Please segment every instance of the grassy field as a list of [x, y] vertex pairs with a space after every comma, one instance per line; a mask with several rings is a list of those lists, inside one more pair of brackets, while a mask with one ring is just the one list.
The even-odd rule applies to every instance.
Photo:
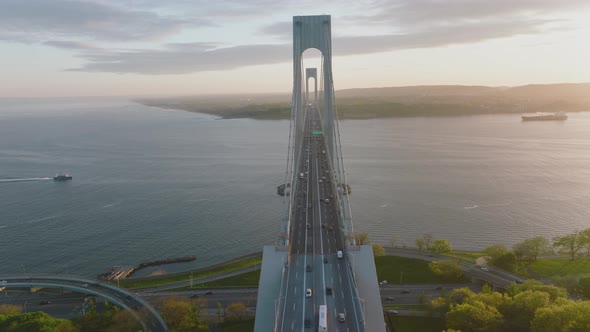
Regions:
[[457, 251], [453, 251], [453, 252], [446, 254], [446, 255], [464, 260], [469, 262], [474, 263], [476, 259], [482, 256], [484, 256], [484, 254], [477, 252]]
[[190, 287], [182, 287], [171, 290], [173, 291], [184, 291], [194, 289], [213, 288], [236, 287], [259, 287], [259, 282], [261, 270], [256, 271], [248, 272], [235, 276], [217, 280], [209, 283], [194, 284], [192, 288]]
[[544, 278], [549, 278], [558, 276], [575, 275], [581, 275], [590, 274], [590, 258], [579, 258], [573, 261], [566, 258], [553, 258], [549, 259], [540, 259], [528, 266], [528, 269]]
[[[256, 265], [261, 263], [262, 259], [261, 254], [256, 256], [238, 260], [222, 265], [220, 265], [207, 269], [192, 271], [192, 280], [216, 275], [237, 270]], [[121, 280], [120, 285], [124, 288], [143, 288], [185, 281], [189, 281], [191, 277], [191, 271], [170, 275], [165, 275], [160, 277], [140, 279], [131, 279]]]
[[[445, 281], [433, 273], [430, 269], [427, 261], [416, 259], [393, 256], [381, 256], [375, 258], [378, 281], [386, 280], [392, 284], [419, 284], [424, 283], [428, 284], [435, 283], [453, 283], [448, 281]], [[464, 280], [457, 280], [453, 282], [462, 282]]]
[[423, 332], [440, 332], [445, 329], [444, 322], [440, 318], [419, 317], [399, 316], [391, 314], [387, 314], [385, 317], [386, 323], [389, 327], [390, 331], [392, 326], [395, 328], [394, 332], [414, 332], [418, 331]]

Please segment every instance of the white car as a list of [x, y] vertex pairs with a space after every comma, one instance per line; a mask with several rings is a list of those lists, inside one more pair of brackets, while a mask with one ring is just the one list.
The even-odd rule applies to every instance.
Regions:
[[312, 291], [309, 287], [306, 292], [306, 297], [308, 297], [308, 298], [312, 296]]
[[489, 270], [489, 268], [485, 266], [482, 266], [480, 269], [483, 271], [488, 272]]
[[345, 320], [345, 314], [343, 313], [339, 313], [338, 316], [338, 321], [340, 322], [344, 322]]
[[378, 283], [381, 285], [386, 285], [388, 283], [387, 280], [384, 280]]

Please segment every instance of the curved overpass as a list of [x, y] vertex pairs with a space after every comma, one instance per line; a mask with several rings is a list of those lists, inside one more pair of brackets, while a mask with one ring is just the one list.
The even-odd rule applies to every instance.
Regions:
[[[129, 311], [138, 321], [142, 325], [143, 329], [155, 332], [168, 332], [169, 330], [165, 323], [157, 311], [145, 301], [131, 292], [94, 280], [72, 277], [40, 275], [41, 276], [14, 276], [6, 277], [0, 276], [0, 287], [13, 288], [27, 288], [34, 287], [66, 289], [80, 293], [97, 296], [105, 299], [111, 303]], [[142, 317], [137, 313], [142, 312]]]

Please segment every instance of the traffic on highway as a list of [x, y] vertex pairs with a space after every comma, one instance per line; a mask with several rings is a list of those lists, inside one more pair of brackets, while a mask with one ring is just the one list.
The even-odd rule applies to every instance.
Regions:
[[364, 331], [360, 306], [355, 286], [352, 280], [350, 267], [345, 256], [345, 248], [335, 180], [323, 133], [323, 128], [317, 106], [308, 104], [305, 114], [303, 141], [300, 151], [294, 195], [294, 207], [290, 229], [290, 263], [285, 271], [284, 298], [280, 299], [279, 310], [278, 331]]

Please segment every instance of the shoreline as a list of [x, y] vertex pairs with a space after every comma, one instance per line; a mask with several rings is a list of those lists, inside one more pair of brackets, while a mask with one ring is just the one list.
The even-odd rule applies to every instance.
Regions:
[[[546, 107], [541, 107], [534, 109], [524, 109], [515, 105], [502, 108], [480, 108], [465, 104], [425, 103], [407, 104], [403, 103], [382, 101], [361, 103], [353, 102], [344, 98], [337, 106], [339, 120], [362, 120], [396, 118], [417, 118], [421, 117], [432, 118], [465, 117], [483, 115], [501, 115], [511, 114], [519, 117], [523, 114], [555, 111]], [[194, 102], [133, 100], [141, 105], [168, 110], [176, 110], [219, 117], [221, 119], [285, 120], [289, 120], [291, 112], [290, 106], [286, 103], [268, 103], [237, 105], [219, 105], [211, 106]], [[567, 107], [564, 109], [560, 108], [559, 111], [574, 113], [588, 111], [588, 109], [580, 107]]]

